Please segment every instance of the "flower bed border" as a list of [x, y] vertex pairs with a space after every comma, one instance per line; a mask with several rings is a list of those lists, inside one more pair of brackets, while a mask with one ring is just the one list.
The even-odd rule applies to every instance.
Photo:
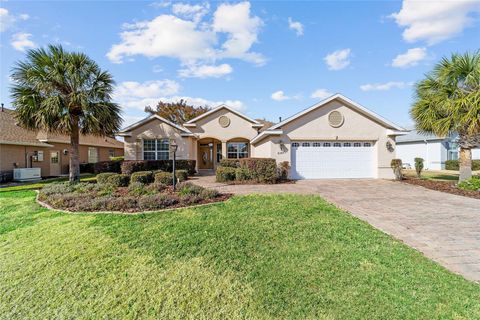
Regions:
[[167, 208], [154, 210], [140, 211], [110, 211], [106, 210], [100, 211], [73, 211], [65, 209], [60, 209], [53, 207], [49, 204], [38, 199], [40, 194], [39, 190], [35, 190], [36, 194], [35, 200], [37, 204], [52, 211], [70, 214], [77, 215], [96, 215], [105, 214], [128, 215], [134, 215], [147, 214], [160, 213], [182, 209], [191, 209], [199, 207], [203, 207], [226, 202], [230, 199], [233, 195], [229, 193], [223, 193], [218, 197], [213, 199], [207, 200], [208, 202], [187, 206], [174, 206]]
[[404, 178], [401, 182], [409, 184], [440, 192], [476, 199], [480, 199], [480, 192], [468, 190], [464, 190], [459, 188], [454, 185], [454, 182], [443, 181], [439, 181], [427, 180], [415, 178]]

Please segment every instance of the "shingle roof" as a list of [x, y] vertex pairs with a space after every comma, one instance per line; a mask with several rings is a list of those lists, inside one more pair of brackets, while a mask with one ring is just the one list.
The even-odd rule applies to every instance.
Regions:
[[8, 144], [25, 145], [45, 147], [52, 147], [49, 144], [42, 142], [37, 139], [37, 132], [25, 129], [21, 127], [16, 124], [16, 120], [14, 116], [14, 111], [9, 109], [4, 108], [3, 111], [0, 111], [0, 144]]
[[441, 137], [431, 134], [427, 134], [421, 133], [415, 130], [411, 130], [408, 134], [402, 136], [398, 136], [396, 139], [396, 143], [409, 142], [429, 141], [434, 140], [442, 140], [446, 137]]
[[[0, 143], [5, 144], [30, 145], [34, 146], [51, 147], [51, 143], [70, 143], [69, 137], [65, 135], [49, 133], [42, 131], [36, 131], [28, 130], [16, 125], [16, 120], [14, 116], [15, 112], [16, 111], [4, 108], [2, 113], [0, 110]], [[80, 145], [89, 145], [102, 147], [119, 148], [123, 148], [123, 142], [122, 142], [110, 137], [101, 137], [89, 135], [80, 135]]]

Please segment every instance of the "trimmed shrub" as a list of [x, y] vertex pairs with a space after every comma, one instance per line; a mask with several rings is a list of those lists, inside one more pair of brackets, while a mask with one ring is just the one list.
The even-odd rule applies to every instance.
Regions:
[[143, 183], [137, 182], [131, 182], [129, 186], [128, 187], [128, 193], [133, 196], [139, 196], [148, 193], [148, 190]]
[[186, 170], [176, 170], [175, 173], [175, 175], [178, 181], [181, 182], [186, 181], [188, 178], [188, 171]]
[[480, 191], [480, 177], [477, 177], [475, 176], [467, 180], [463, 181], [458, 184], [458, 187], [465, 190]]
[[424, 159], [422, 158], [414, 158], [415, 164], [416, 173], [418, 178], [421, 178], [421, 173], [424, 167]]
[[290, 166], [289, 161], [283, 161], [278, 164], [277, 173], [278, 179], [283, 180], [287, 180], [288, 178], [288, 174], [291, 167]]
[[161, 192], [167, 188], [167, 185], [159, 182], [154, 182], [146, 187], [146, 188], [148, 191], [149, 192]]
[[64, 194], [68, 193], [73, 192], [74, 188], [69, 182], [53, 182], [55, 183], [48, 184], [44, 186], [41, 190], [41, 194], [43, 194], [47, 196], [55, 194]]
[[227, 167], [236, 168], [240, 167], [240, 161], [237, 159], [221, 159], [219, 166], [223, 167]]
[[393, 169], [395, 177], [395, 180], [401, 180], [403, 179], [402, 170], [402, 160], [400, 159], [392, 159], [391, 162], [391, 168]]
[[94, 164], [92, 163], [81, 163], [80, 166], [80, 173], [94, 173]]
[[218, 167], [216, 171], [216, 181], [219, 182], [223, 182], [234, 181], [236, 177], [236, 168], [228, 167]]
[[121, 173], [121, 161], [101, 161], [93, 164], [93, 173], [97, 174], [99, 173], [108, 172]]
[[108, 182], [107, 183], [113, 186], [118, 187], [127, 187], [129, 184], [130, 180], [130, 176], [125, 174], [117, 174], [109, 176], [106, 180]]
[[158, 194], [154, 195], [146, 195], [141, 197], [138, 201], [138, 206], [143, 210], [149, 210], [162, 209], [173, 205], [179, 202], [178, 201], [178, 200], [170, 195], [162, 194]]
[[[122, 162], [121, 167], [121, 172], [127, 174], [131, 174], [135, 172], [142, 171], [150, 171], [161, 170], [167, 172], [172, 172], [173, 166], [173, 160], [128, 160]], [[180, 160], [176, 160], [176, 169], [181, 170], [187, 170], [188, 174], [191, 175], [195, 174], [196, 160]]]
[[177, 189], [179, 194], [182, 195], [198, 195], [202, 193], [202, 192], [206, 189], [200, 186], [190, 183], [186, 182], [184, 183], [179, 184]]
[[115, 157], [110, 157], [110, 161], [122, 161], [124, 160], [124, 156], [113, 156]]
[[104, 172], [106, 173], [101, 173], [96, 176], [97, 182], [99, 184], [106, 184], [108, 181], [108, 179], [110, 176], [117, 175], [117, 173], [109, 172]]
[[152, 183], [154, 179], [153, 172], [151, 171], [137, 171], [139, 172], [135, 172], [131, 175], [130, 180], [131, 183], [136, 182], [138, 182], [144, 184], [148, 184]]
[[199, 195], [202, 199], [212, 199], [218, 197], [220, 194], [217, 190], [213, 189], [203, 189]]
[[259, 182], [266, 183], [272, 183], [276, 182], [277, 178], [277, 169], [276, 160], [272, 158], [245, 158], [240, 160], [240, 167], [248, 170], [250, 176], [252, 180]]
[[173, 177], [172, 173], [168, 172], [159, 172], [155, 174], [155, 179], [154, 177], [155, 183], [161, 183], [165, 185], [172, 185], [173, 183]]
[[[459, 169], [459, 161], [457, 160], [448, 160], [446, 161], [445, 162], [445, 169], [448, 170], [454, 170], [458, 171]], [[474, 159], [476, 160], [472, 160], [472, 170], [475, 171], [480, 170], [480, 160], [478, 159]]]
[[236, 168], [235, 171], [235, 180], [240, 181], [247, 181], [251, 179], [251, 176], [249, 170], [245, 168]]

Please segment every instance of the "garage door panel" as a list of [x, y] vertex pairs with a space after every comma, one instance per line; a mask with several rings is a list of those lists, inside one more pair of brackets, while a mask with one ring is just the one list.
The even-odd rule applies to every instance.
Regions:
[[292, 177], [295, 179], [316, 179], [339, 178], [375, 178], [374, 157], [374, 149], [372, 146], [366, 147], [362, 145], [361, 147], [344, 147], [342, 142], [342, 147], [302, 147], [300, 142], [300, 146], [292, 149]]

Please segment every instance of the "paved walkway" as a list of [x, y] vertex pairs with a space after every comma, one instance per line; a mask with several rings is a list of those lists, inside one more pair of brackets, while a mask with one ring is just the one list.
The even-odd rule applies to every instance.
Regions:
[[470, 280], [480, 282], [480, 200], [443, 193], [408, 184], [383, 180], [304, 180], [291, 184], [263, 185], [230, 185], [215, 183], [213, 176], [203, 176], [194, 178], [193, 182], [206, 187], [211, 187], [223, 192], [239, 194], [264, 193], [283, 193], [316, 194], [350, 212], [355, 216], [367, 222], [422, 252], [428, 257], [454, 272], [458, 273]]

